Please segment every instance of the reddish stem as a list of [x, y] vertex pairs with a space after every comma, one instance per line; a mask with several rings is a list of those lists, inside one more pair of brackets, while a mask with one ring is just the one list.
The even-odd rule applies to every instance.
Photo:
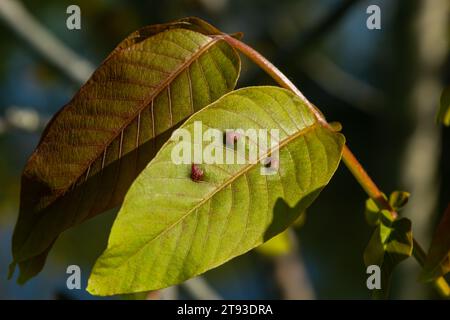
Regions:
[[[322, 124], [330, 128], [330, 126], [322, 114], [300, 91], [283, 73], [264, 57], [254, 49], [242, 42], [228, 35], [224, 34], [217, 37], [221, 37], [233, 47], [237, 49], [245, 55], [261, 68], [268, 74], [282, 87], [292, 91], [304, 102]], [[348, 147], [344, 144], [342, 157], [345, 164], [369, 197], [373, 199], [379, 208], [387, 210], [391, 213], [392, 217], [396, 219], [399, 216], [386, 199], [381, 191], [367, 173]], [[434, 286], [443, 297], [450, 297], [450, 288], [444, 277], [440, 277], [433, 282]], [[413, 238], [413, 255], [420, 265], [423, 266], [426, 256], [425, 252], [417, 241]]]

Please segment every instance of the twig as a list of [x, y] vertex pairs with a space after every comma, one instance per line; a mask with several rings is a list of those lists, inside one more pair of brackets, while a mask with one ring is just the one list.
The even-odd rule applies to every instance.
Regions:
[[278, 83], [283, 87], [295, 93], [311, 110], [319, 122], [327, 126], [329, 126], [325, 119], [322, 113], [309, 102], [308, 100], [292, 82], [277, 68], [269, 61], [258, 52], [249, 46], [242, 42], [228, 35], [224, 34], [216, 37], [221, 37], [231, 45], [240, 51], [267, 73]]
[[[297, 62], [301, 60], [299, 57], [308, 57], [311, 53], [311, 49], [315, 43], [322, 41], [333, 28], [340, 23], [349, 11], [352, 8], [360, 2], [360, 0], [342, 0], [332, 9], [316, 24], [306, 30], [299, 38], [300, 40], [286, 48], [281, 48], [271, 59], [275, 64], [279, 64], [284, 61], [285, 57], [297, 57]], [[308, 76], [319, 84], [323, 89], [328, 91], [331, 87], [328, 82], [322, 81], [322, 76], [318, 70], [306, 70]], [[256, 72], [250, 70], [247, 76], [250, 80], [251, 83], [256, 77]], [[304, 63], [294, 63], [294, 68], [301, 66], [303, 71]], [[355, 101], [353, 100], [350, 106], [354, 106]], [[335, 90], [330, 91], [333, 96], [335, 91]], [[341, 71], [338, 75], [342, 75]], [[342, 99], [342, 95], [338, 97]], [[355, 87], [360, 89], [360, 86]]]
[[[386, 199], [383, 197], [381, 192], [368, 175], [364, 169], [348, 148], [344, 146], [343, 160], [347, 167], [353, 174], [357, 180], [369, 196], [371, 198], [376, 202], [377, 206], [390, 212], [393, 218], [396, 218], [398, 215]], [[432, 282], [437, 291], [444, 297], [448, 298], [450, 295], [450, 287], [444, 278], [441, 277]], [[423, 266], [426, 255], [423, 249], [416, 239], [413, 238], [413, 255], [420, 266]]]
[[340, 2], [321, 19], [317, 24], [306, 30], [300, 40], [289, 47], [281, 50], [271, 60], [277, 64], [283, 61], [286, 56], [295, 56], [297, 62], [295, 66], [300, 68], [305, 74], [325, 91], [354, 107], [362, 110], [366, 112], [372, 113], [378, 109], [384, 104], [384, 96], [380, 91], [365, 83], [343, 70], [339, 67], [323, 54], [312, 52], [312, 47], [321, 41], [340, 23], [350, 10], [358, 4], [361, 0], [345, 0]]
[[10, 28], [18, 34], [33, 48], [51, 63], [57, 67], [67, 75], [72, 80], [79, 83], [84, 83], [94, 71], [94, 67], [87, 61], [78, 56], [77, 54], [66, 46], [53, 35], [29, 13], [19, 0], [0, 0], [0, 16]]
[[[314, 114], [319, 122], [325, 126], [330, 127], [319, 110], [310, 102], [306, 98], [284, 74], [277, 68], [254, 49], [238, 40], [223, 34], [223, 38], [231, 45], [248, 57], [265, 71], [281, 86], [294, 92], [309, 108]], [[397, 212], [390, 205], [383, 196], [381, 191], [373, 181], [348, 147], [344, 144], [342, 157], [344, 162], [364, 190], [365, 190], [369, 197], [375, 201], [379, 208], [384, 209], [389, 211], [394, 219], [398, 216]], [[442, 277], [434, 281], [433, 284], [440, 294], [444, 297], [448, 297], [450, 292], [450, 288], [444, 278]], [[421, 254], [423, 250], [417, 241], [414, 239], [415, 250], [413, 250], [413, 254], [417, 261], [421, 264]]]

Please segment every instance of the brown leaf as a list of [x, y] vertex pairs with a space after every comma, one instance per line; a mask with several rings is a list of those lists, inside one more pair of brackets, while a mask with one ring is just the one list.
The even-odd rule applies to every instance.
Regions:
[[172, 131], [194, 112], [209, 104], [234, 88], [240, 71], [239, 57], [232, 47], [218, 37], [219, 31], [200, 19], [188, 18], [168, 24], [145, 27], [133, 33], [118, 45], [64, 108], [57, 113], [46, 128], [38, 145], [28, 161], [22, 176], [20, 211], [13, 238], [13, 265], [19, 262], [22, 283], [41, 270], [49, 249], [61, 232], [121, 203], [124, 195], [135, 178], [153, 157], [159, 148], [169, 137]]

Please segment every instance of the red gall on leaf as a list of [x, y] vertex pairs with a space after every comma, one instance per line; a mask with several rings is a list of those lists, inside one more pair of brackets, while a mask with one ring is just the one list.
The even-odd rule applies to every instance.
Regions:
[[204, 173], [202, 169], [196, 164], [193, 163], [191, 167], [191, 179], [195, 182], [202, 181], [203, 179]]

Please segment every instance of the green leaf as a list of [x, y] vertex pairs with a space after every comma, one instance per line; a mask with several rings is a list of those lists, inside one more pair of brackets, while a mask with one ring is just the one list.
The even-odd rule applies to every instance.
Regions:
[[403, 218], [393, 221], [388, 211], [383, 210], [381, 213], [382, 218], [376, 228], [364, 252], [364, 261], [366, 266], [373, 265], [378, 265], [381, 270], [381, 289], [373, 289], [373, 297], [379, 299], [386, 299], [389, 293], [390, 281], [393, 270], [400, 262], [411, 256], [413, 247], [413, 240], [411, 228], [411, 222], [407, 218]]
[[450, 272], [450, 204], [449, 204], [436, 230], [432, 240], [421, 276], [421, 280], [427, 282], [432, 281]]
[[20, 282], [24, 282], [42, 269], [46, 256], [52, 245], [61, 232], [121, 203], [126, 192], [135, 178], [154, 156], [161, 145], [168, 139], [173, 128], [178, 126], [191, 114], [209, 104], [234, 88], [240, 71], [240, 60], [234, 49], [216, 35], [221, 32], [199, 19], [189, 18], [169, 24], [146, 27], [132, 34], [115, 49], [63, 109], [59, 111], [46, 128], [36, 149], [31, 156], [22, 174], [20, 211], [13, 238], [13, 267], [17, 262], [21, 270]]
[[438, 122], [442, 122], [445, 126], [450, 126], [450, 86], [446, 88], [445, 88], [441, 96], [440, 103], [440, 107], [437, 116], [437, 120]]
[[[376, 203], [370, 198], [366, 200], [365, 207], [365, 214], [366, 220], [369, 225], [374, 226], [378, 225], [381, 219], [388, 221], [392, 221], [391, 215], [388, 211], [384, 210], [380, 210]], [[410, 193], [403, 191], [395, 191], [390, 194], [389, 200], [384, 193], [383, 196], [386, 200], [388, 200], [393, 209], [398, 212], [400, 210], [406, 205], [409, 199]]]
[[[110, 295], [160, 289], [183, 281], [215, 267], [258, 246], [283, 231], [294, 222], [302, 211], [312, 203], [333, 175], [340, 161], [345, 136], [324, 127], [302, 101], [289, 91], [274, 87], [250, 87], [231, 92], [197, 113], [181, 126], [194, 136], [194, 129], [200, 122], [203, 133], [209, 128], [215, 128], [223, 132], [228, 129], [279, 129], [279, 168], [274, 175], [261, 175], [262, 166], [258, 163], [230, 164], [210, 164], [200, 163], [196, 166], [203, 172], [200, 180], [195, 181], [191, 178], [192, 164], [174, 164], [171, 155], [178, 142], [175, 138], [168, 141], [135, 181], [126, 195], [124, 202], [112, 228], [107, 249], [97, 261], [89, 279], [88, 292], [98, 295]], [[229, 150], [222, 137], [216, 142], [217, 152]], [[203, 141], [194, 143], [204, 149], [211, 144]], [[264, 160], [270, 154], [266, 152], [258, 156], [257, 161]]]
[[[369, 198], [368, 198], [365, 203], [365, 212], [364, 212], [366, 220], [369, 225], [374, 226], [378, 225], [380, 220], [384, 217], [384, 219], [388, 218], [389, 220], [390, 216], [391, 215], [385, 215], [383, 216], [381, 211], [373, 199]], [[382, 193], [383, 197], [387, 200], [386, 194]]]
[[390, 194], [389, 198], [389, 202], [395, 211], [400, 211], [407, 203], [409, 199], [410, 195], [410, 193], [405, 191], [395, 191]]
[[374, 201], [370, 198], [366, 200], [365, 207], [365, 212], [364, 212], [367, 223], [372, 226], [376, 226], [378, 224], [379, 220], [379, 213], [380, 211], [378, 207]]
[[342, 130], [342, 124], [340, 122], [334, 121], [335, 122], [330, 122], [329, 124], [332, 129], [333, 130], [337, 132], [341, 132]]

